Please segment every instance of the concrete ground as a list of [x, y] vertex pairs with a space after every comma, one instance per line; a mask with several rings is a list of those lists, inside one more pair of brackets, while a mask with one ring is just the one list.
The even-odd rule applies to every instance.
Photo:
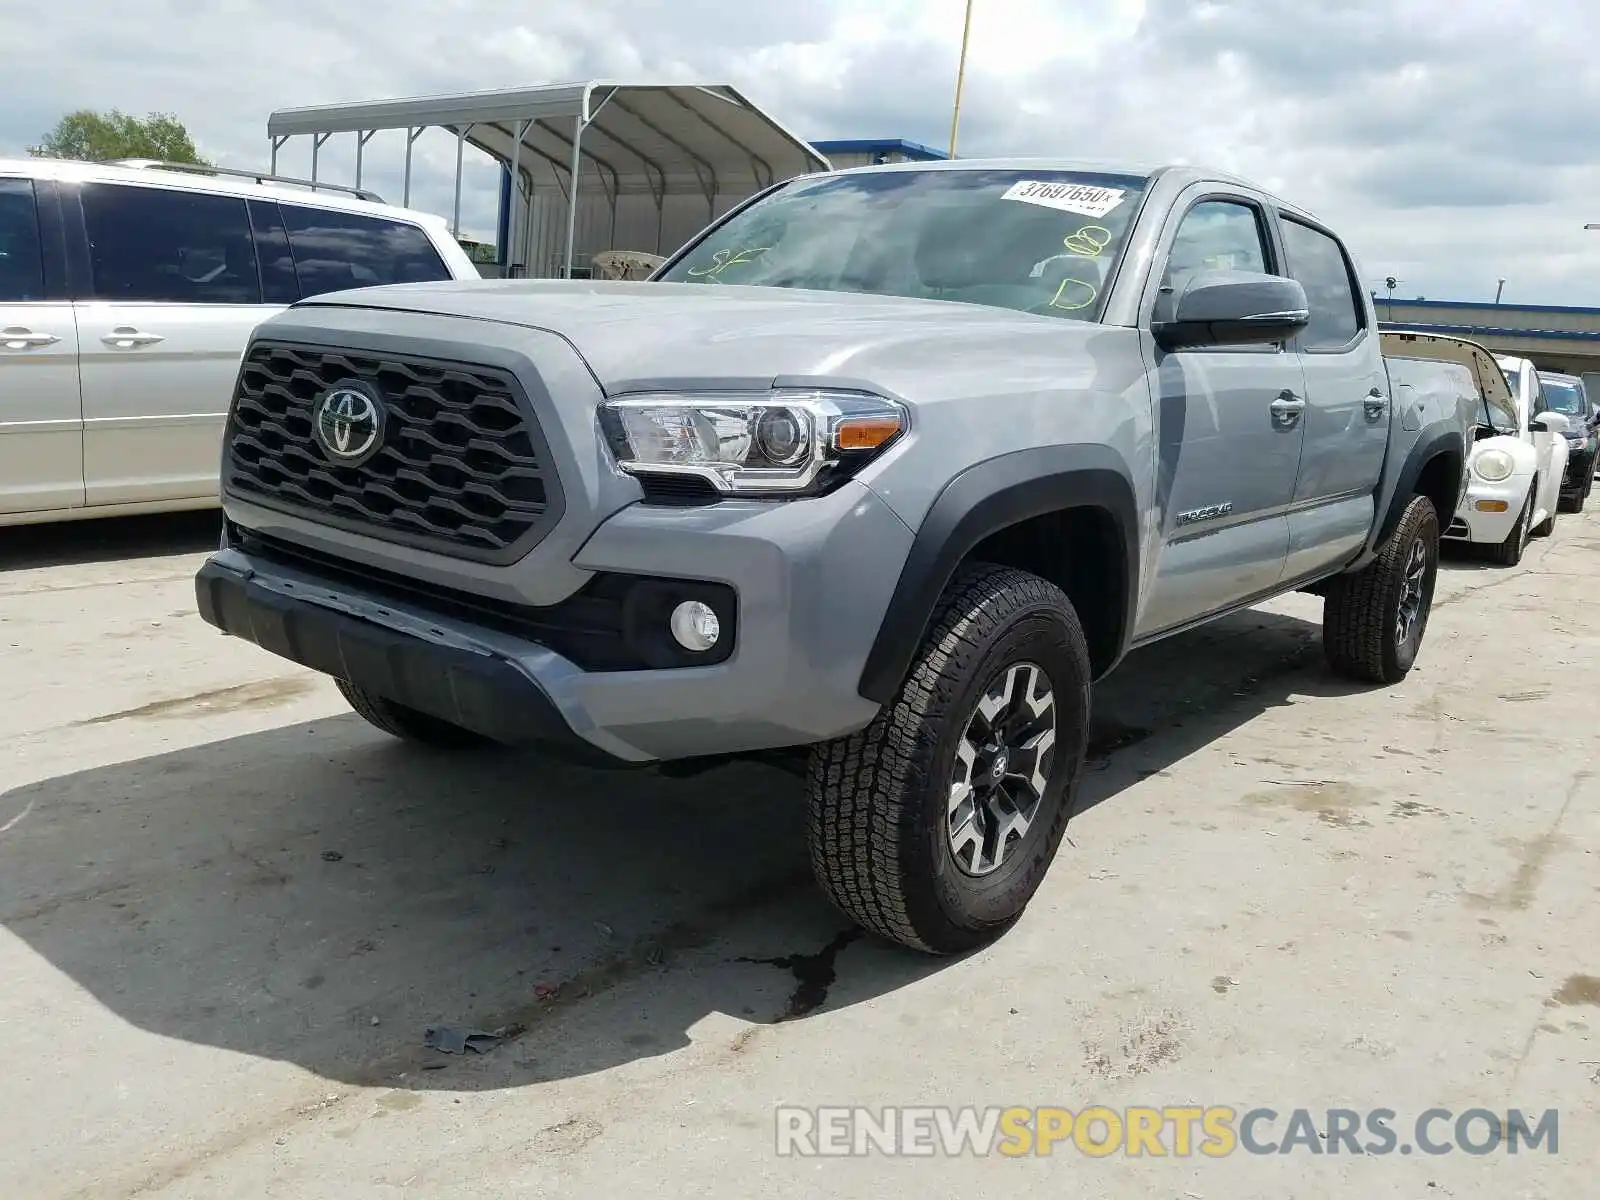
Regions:
[[[798, 786], [773, 770], [731, 767], [692, 782], [572, 771], [529, 758], [443, 759], [393, 743], [352, 717], [330, 684], [208, 629], [194, 614], [190, 577], [215, 536], [211, 519], [7, 531], [0, 543], [0, 735], [13, 750], [0, 768], [0, 1195], [19, 1198], [687, 1196], [972, 1197], [1592, 1197], [1600, 1143], [1600, 797], [1592, 695], [1600, 658], [1600, 517], [1565, 517], [1516, 570], [1447, 562], [1421, 662], [1404, 685], [1371, 691], [1336, 683], [1321, 669], [1317, 600], [1297, 595], [1139, 654], [1098, 690], [1095, 754], [1079, 817], [1034, 906], [1010, 936], [963, 961], [931, 961], [854, 936], [808, 882]], [[1052, 1154], [928, 1159], [778, 1157], [774, 1132], [774, 1105], [1269, 1106], [1281, 1115], [1256, 1137], [1279, 1139], [1294, 1108], [1316, 1113], [1318, 1145], [1279, 1155], [1088, 1157], [1067, 1141]], [[1394, 1110], [1401, 1135], [1433, 1107], [1560, 1112], [1558, 1153], [1353, 1156], [1321, 1151], [1328, 1107]], [[526, 1029], [484, 1055], [449, 1056], [423, 1046], [429, 1026]]]

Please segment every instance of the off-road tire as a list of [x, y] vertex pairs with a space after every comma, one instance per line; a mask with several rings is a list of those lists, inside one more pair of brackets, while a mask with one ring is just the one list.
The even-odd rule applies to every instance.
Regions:
[[377, 729], [396, 738], [439, 749], [458, 750], [482, 747], [491, 744], [479, 734], [370, 692], [349, 681], [336, 679], [337, 687], [357, 714]]
[[[808, 766], [808, 845], [816, 880], [835, 906], [868, 931], [916, 950], [940, 955], [960, 953], [996, 939], [1016, 922], [1038, 888], [1055, 856], [1071, 812], [1087, 744], [1091, 669], [1082, 625], [1062, 590], [1029, 572], [977, 563], [959, 570], [942, 597], [900, 692], [863, 731], [813, 748]], [[1027, 662], [1043, 668], [1056, 703], [1054, 753], [1035, 815], [1026, 832], [991, 875], [975, 876], [963, 870], [951, 845], [948, 809], [958, 750], [980, 697], [1008, 667]]]
[[1490, 560], [1500, 566], [1511, 567], [1518, 565], [1526, 549], [1530, 536], [1529, 525], [1531, 518], [1534, 496], [1531, 489], [1515, 525], [1502, 543], [1487, 548], [1487, 554]]
[[[1438, 512], [1426, 496], [1412, 496], [1396, 528], [1374, 561], [1360, 571], [1332, 578], [1324, 603], [1323, 640], [1326, 660], [1336, 673], [1356, 680], [1386, 685], [1399, 682], [1409, 673], [1422, 642], [1431, 607], [1439, 559], [1440, 536]], [[1425, 556], [1420, 611], [1410, 635], [1402, 642], [1398, 636], [1397, 619], [1414, 546], [1421, 542]]]

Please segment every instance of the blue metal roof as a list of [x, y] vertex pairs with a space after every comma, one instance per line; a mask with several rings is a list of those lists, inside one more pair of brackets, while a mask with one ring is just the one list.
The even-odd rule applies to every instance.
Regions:
[[[1510, 327], [1471, 326], [1455, 324], [1423, 323], [1407, 321], [1379, 320], [1379, 330], [1413, 331], [1424, 333], [1438, 333], [1463, 336], [1490, 336], [1556, 340], [1591, 341], [1600, 342], [1600, 331], [1558, 330], [1545, 330]], [[1563, 309], [1552, 306], [1543, 306], [1542, 311], [1586, 311]], [[1475, 307], [1491, 308], [1498, 307], [1493, 305], [1480, 305]]]
[[[1403, 299], [1395, 296], [1391, 303], [1411, 307], [1427, 309], [1461, 309], [1477, 311], [1514, 311], [1574, 313], [1588, 315], [1600, 315], [1600, 308], [1574, 306], [1522, 304], [1506, 302]], [[1392, 301], [1381, 293], [1375, 293], [1377, 304], [1387, 304]]]
[[836, 154], [859, 154], [898, 153], [917, 161], [945, 160], [949, 157], [947, 153], [922, 144], [903, 139], [844, 139], [812, 141], [810, 145], [827, 157]]

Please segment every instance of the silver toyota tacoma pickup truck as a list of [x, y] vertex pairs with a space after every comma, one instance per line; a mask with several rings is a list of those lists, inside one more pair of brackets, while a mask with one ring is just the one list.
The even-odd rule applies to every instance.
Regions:
[[876, 934], [931, 953], [955, 953], [997, 936], [1022, 914], [1058, 850], [1084, 760], [1092, 685], [1133, 649], [1293, 589], [1324, 596], [1326, 658], [1337, 672], [1381, 685], [1402, 679], [1417, 658], [1433, 595], [1442, 517], [1455, 512], [1471, 430], [1453, 408], [1395, 410], [1371, 300], [1341, 238], [1309, 214], [1243, 180], [1187, 167], [1128, 169], [1063, 161], [1010, 160], [896, 165], [798, 178], [773, 187], [718, 220], [644, 282], [509, 281], [396, 285], [307, 299], [260, 325], [242, 360], [223, 445], [224, 542], [197, 577], [199, 610], [214, 627], [334, 677], [358, 714], [392, 735], [445, 746], [502, 743], [560, 746], [607, 763], [684, 764], [776, 753], [807, 764], [810, 850], [820, 885], [843, 912]]

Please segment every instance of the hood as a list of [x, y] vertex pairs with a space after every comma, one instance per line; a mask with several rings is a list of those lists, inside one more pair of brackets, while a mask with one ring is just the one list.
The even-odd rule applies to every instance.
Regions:
[[1047, 353], [1053, 357], [1108, 331], [1104, 326], [973, 304], [851, 293], [727, 285], [602, 281], [481, 280], [383, 286], [318, 296], [294, 306], [290, 313], [327, 306], [381, 308], [499, 322], [554, 333], [573, 345], [608, 394], [716, 381], [719, 387], [766, 387], [787, 376], [825, 378], [838, 384], [854, 381], [906, 393], [914, 376], [924, 383], [942, 359], [946, 373], [961, 373], [948, 357], [952, 341], [984, 346], [987, 351], [1028, 358]]

